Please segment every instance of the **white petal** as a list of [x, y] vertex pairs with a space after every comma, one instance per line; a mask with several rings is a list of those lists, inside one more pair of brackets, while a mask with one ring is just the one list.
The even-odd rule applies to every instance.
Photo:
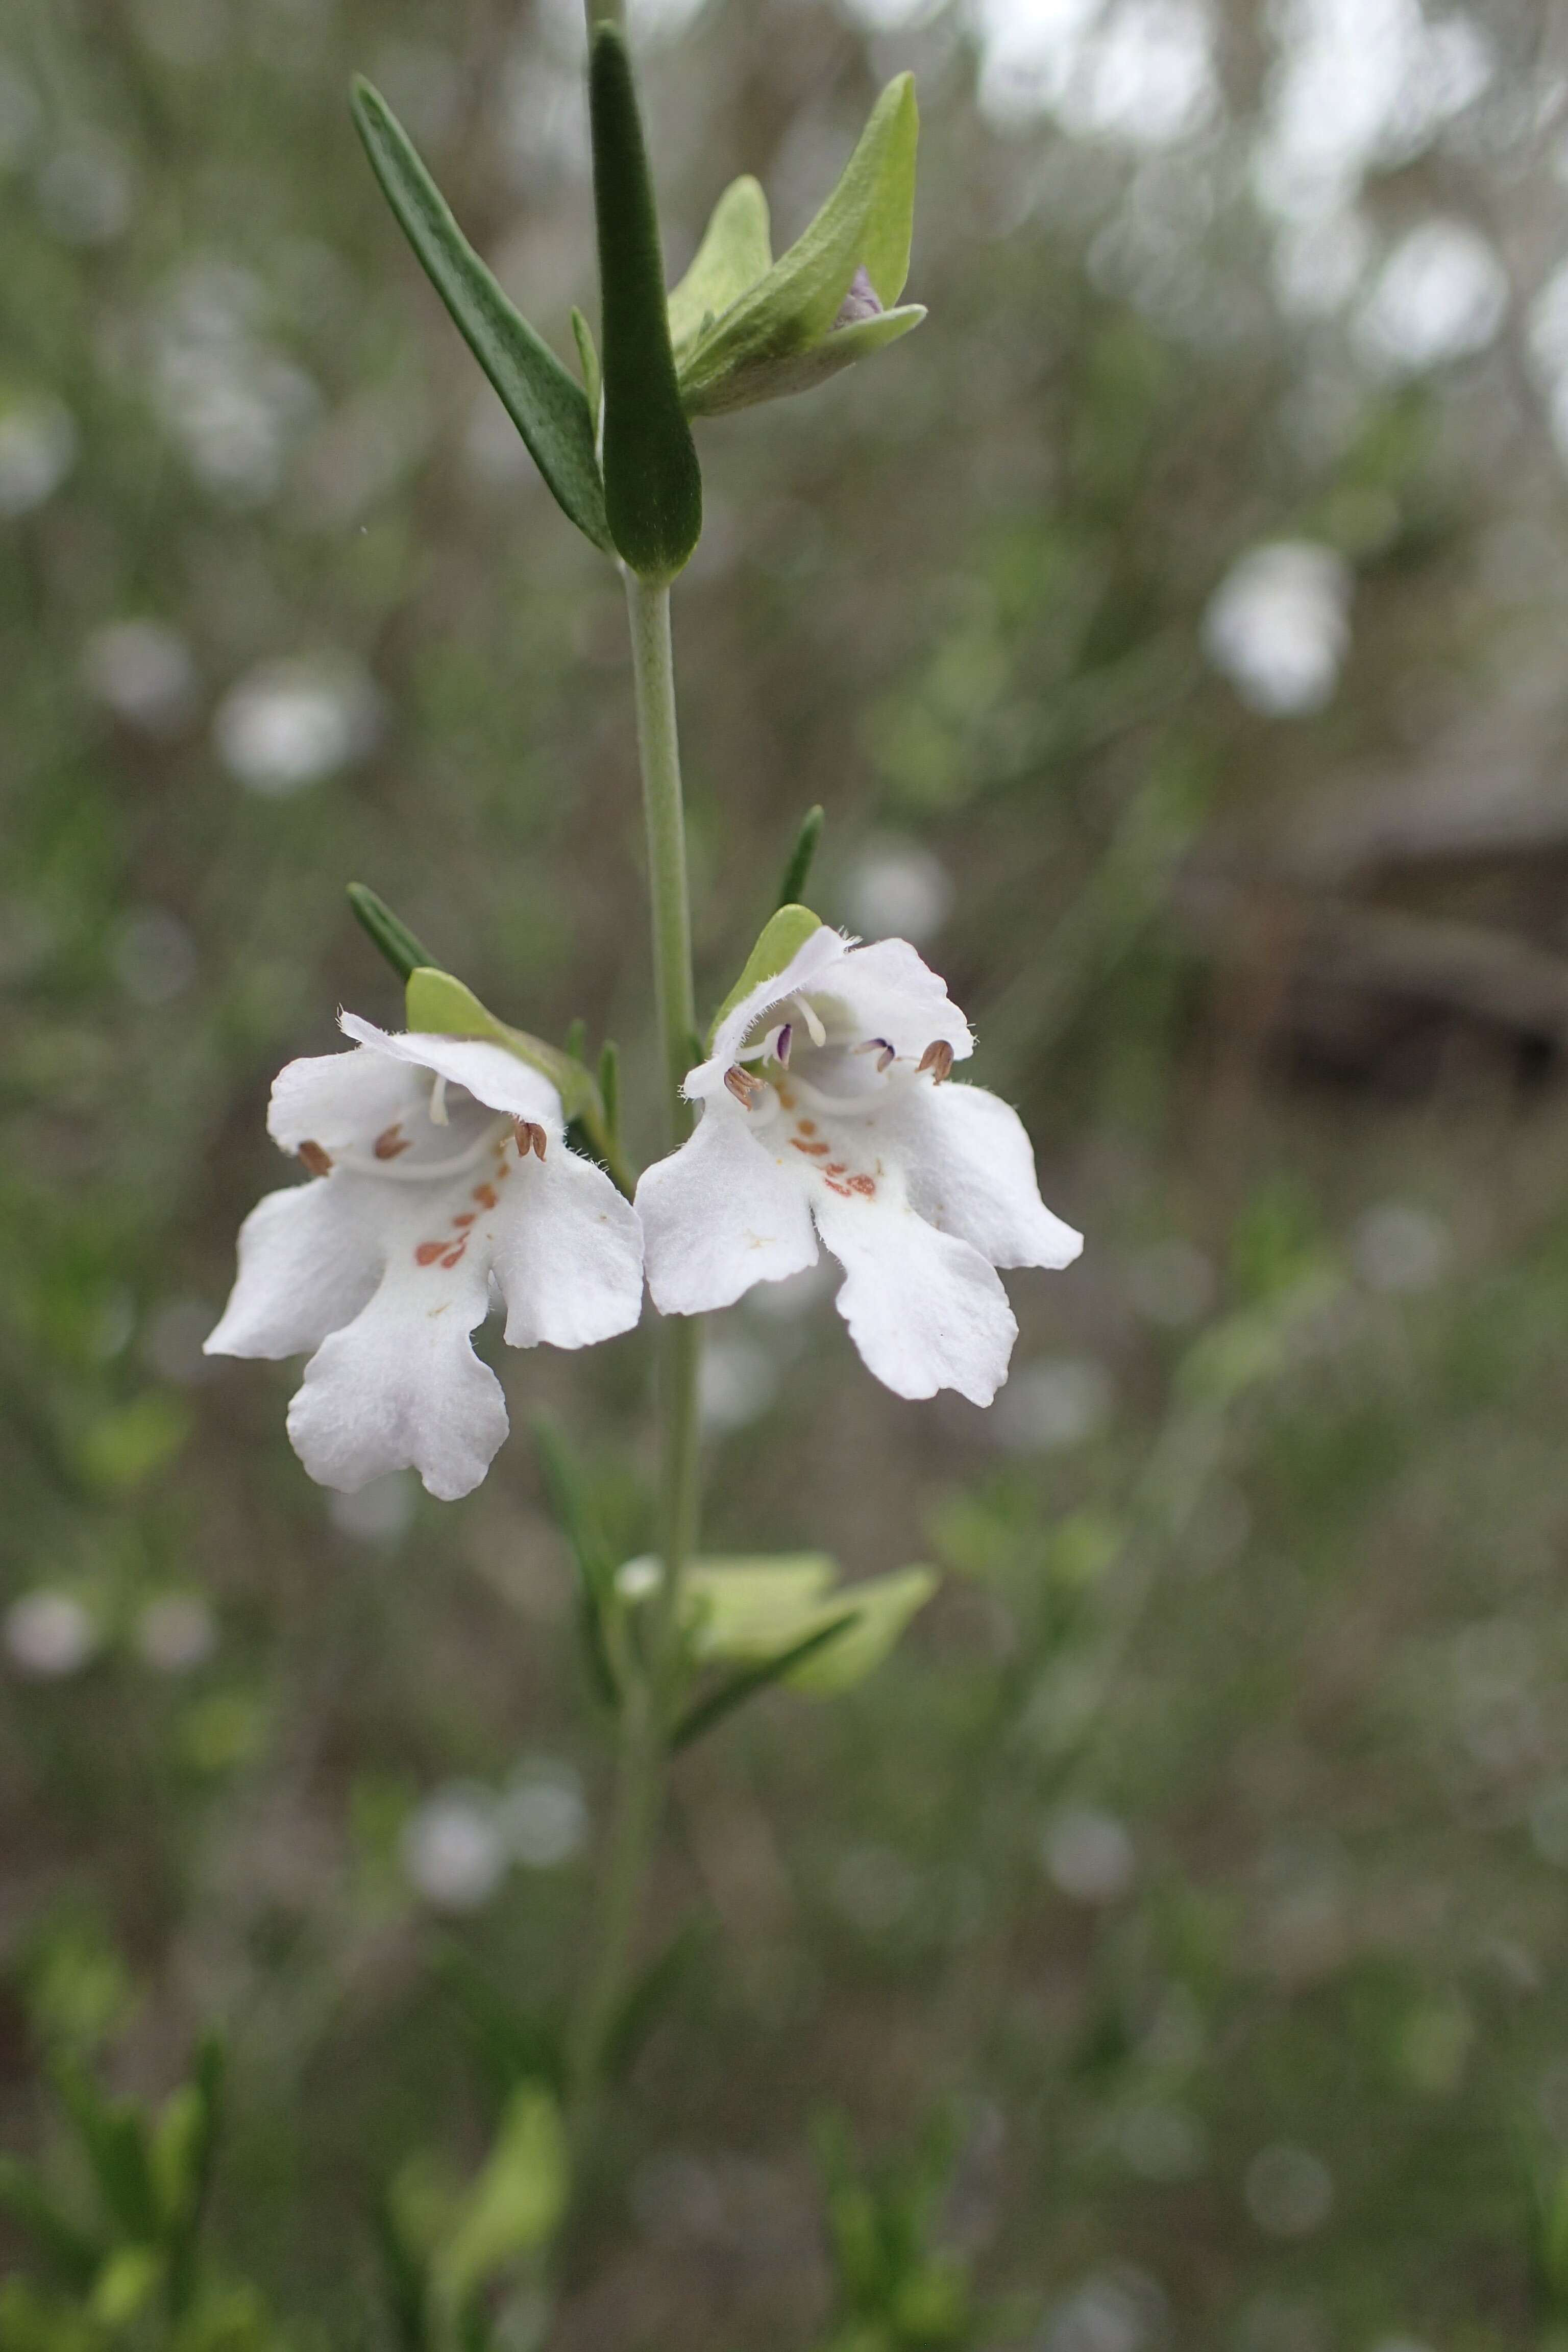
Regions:
[[362, 1310], [374, 1289], [382, 1258], [377, 1237], [363, 1219], [365, 1183], [345, 1173], [272, 1192], [251, 1212], [239, 1231], [237, 1276], [222, 1318], [205, 1341], [205, 1353], [277, 1360], [309, 1350]]
[[645, 1171], [635, 1202], [643, 1225], [650, 1291], [661, 1313], [700, 1314], [731, 1305], [760, 1281], [777, 1281], [816, 1262], [817, 1251], [802, 1177], [784, 1161], [784, 1129], [776, 1120], [755, 1135], [746, 1129], [746, 1113], [724, 1098], [704, 1105], [695, 1134], [674, 1154]]
[[752, 1030], [760, 1024], [768, 1012], [799, 990], [813, 988], [848, 953], [852, 943], [831, 927], [822, 926], [806, 939], [784, 970], [772, 979], [759, 983], [729, 1013], [715, 1033], [710, 1058], [689, 1074], [682, 1089], [693, 1101], [713, 1095]]
[[823, 1188], [813, 1205], [822, 1239], [846, 1269], [836, 1304], [868, 1369], [895, 1393], [912, 1401], [951, 1387], [978, 1404], [988, 1405], [1005, 1379], [1017, 1328], [999, 1277], [983, 1255], [967, 1243], [937, 1231], [886, 1187], [876, 1199], [841, 1198]]
[[883, 1122], [889, 1151], [901, 1166], [912, 1207], [940, 1230], [967, 1241], [995, 1266], [1064, 1268], [1080, 1255], [1083, 1237], [1046, 1208], [1039, 1196], [1031, 1142], [1016, 1113], [1002, 1099], [972, 1085], [920, 1083], [900, 1088]]
[[306, 1140], [317, 1141], [331, 1156], [366, 1141], [423, 1106], [427, 1095], [410, 1068], [378, 1054], [352, 1049], [293, 1061], [280, 1072], [272, 1088], [268, 1118], [268, 1132], [285, 1151], [293, 1151]]
[[492, 1265], [508, 1307], [505, 1338], [510, 1345], [526, 1347], [543, 1342], [568, 1349], [594, 1344], [634, 1327], [640, 1316], [643, 1284], [643, 1238], [637, 1214], [600, 1167], [560, 1145], [552, 1145], [542, 1160], [531, 1155], [515, 1170], [494, 1224]]
[[544, 1125], [552, 1137], [563, 1133], [560, 1096], [549, 1080], [500, 1045], [482, 1040], [462, 1039], [429, 1033], [387, 1034], [359, 1016], [343, 1012], [339, 1020], [345, 1033], [376, 1054], [436, 1073], [469, 1091], [479, 1102], [511, 1118], [521, 1118]]
[[456, 1266], [417, 1265], [412, 1238], [419, 1221], [399, 1206], [394, 1218], [403, 1247], [389, 1247], [381, 1282], [369, 1304], [353, 1321], [327, 1338], [309, 1365], [288, 1414], [289, 1434], [308, 1473], [321, 1484], [354, 1493], [374, 1477], [408, 1465], [416, 1468], [430, 1494], [455, 1500], [479, 1486], [507, 1433], [508, 1418], [500, 1384], [472, 1351], [469, 1336], [489, 1309], [489, 1271], [486, 1253], [470, 1250]]
[[946, 985], [906, 940], [889, 939], [853, 950], [813, 992], [825, 1003], [837, 1000], [843, 1005], [843, 1024], [858, 1038], [879, 1037], [887, 1040], [900, 1057], [917, 1061], [933, 1040], [948, 1043], [956, 1060], [971, 1055], [974, 1045], [967, 1022], [949, 996]]

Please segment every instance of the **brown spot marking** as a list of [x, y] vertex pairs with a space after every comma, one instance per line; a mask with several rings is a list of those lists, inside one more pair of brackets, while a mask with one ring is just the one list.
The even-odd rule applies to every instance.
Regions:
[[444, 1268], [454, 1268], [463, 1256], [466, 1245], [465, 1242], [440, 1260]]
[[402, 1134], [400, 1121], [388, 1127], [376, 1138], [373, 1148], [374, 1156], [378, 1160], [384, 1161], [392, 1160], [411, 1147], [411, 1140]]
[[474, 1188], [469, 1196], [487, 1210], [493, 1210], [498, 1204], [498, 1196], [492, 1185], [485, 1181]]
[[447, 1240], [422, 1243], [416, 1248], [415, 1255], [416, 1263], [423, 1266], [430, 1265], [449, 1247]]
[[797, 1131], [801, 1134], [806, 1136], [816, 1135], [816, 1123], [809, 1118], [804, 1118], [797, 1122]]
[[827, 1165], [825, 1173], [840, 1177], [847, 1172], [847, 1163], [830, 1161]]
[[320, 1144], [313, 1140], [305, 1140], [299, 1145], [297, 1155], [312, 1175], [324, 1176], [330, 1172], [333, 1164], [331, 1157]]
[[869, 1198], [875, 1195], [877, 1188], [875, 1179], [864, 1174], [858, 1174], [848, 1178], [848, 1188], [852, 1192]]
[[803, 1141], [797, 1137], [791, 1137], [791, 1147], [807, 1156], [820, 1157], [828, 1154], [833, 1147], [827, 1142], [810, 1142]]
[[471, 1226], [476, 1221], [476, 1213], [471, 1212], [453, 1216], [451, 1221], [454, 1226], [460, 1230]]

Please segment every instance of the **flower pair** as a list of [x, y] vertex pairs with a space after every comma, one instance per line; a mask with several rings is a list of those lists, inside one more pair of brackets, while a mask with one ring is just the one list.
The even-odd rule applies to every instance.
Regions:
[[727, 1009], [684, 1091], [700, 1108], [689, 1140], [643, 1175], [631, 1204], [595, 1162], [567, 1149], [560, 1097], [549, 1080], [499, 1043], [383, 1030], [344, 1013], [351, 1051], [291, 1063], [275, 1082], [268, 1123], [276, 1142], [300, 1159], [315, 1181], [266, 1197], [241, 1228], [237, 1282], [207, 1352], [265, 1358], [311, 1357], [289, 1412], [289, 1435], [311, 1477], [351, 1492], [383, 1472], [412, 1465], [434, 1496], [456, 1499], [480, 1483], [508, 1429], [501, 1385], [470, 1344], [494, 1298], [505, 1307], [508, 1344], [584, 1347], [634, 1327], [645, 1277], [662, 1313], [703, 1314], [816, 1263], [819, 1238], [845, 1269], [837, 1304], [869, 1370], [901, 1397], [924, 1398], [947, 1386], [985, 1405], [1004, 1381], [1016, 1328], [996, 1268], [1069, 1265], [1082, 1241], [1040, 1202], [1028, 1137], [1012, 1108], [979, 1087], [945, 1082], [973, 1040], [942, 982], [901, 940], [859, 946], [821, 926]]

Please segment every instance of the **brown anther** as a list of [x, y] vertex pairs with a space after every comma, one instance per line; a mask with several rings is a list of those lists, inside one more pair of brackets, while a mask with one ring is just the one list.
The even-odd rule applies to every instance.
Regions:
[[726, 1071], [724, 1082], [727, 1088], [742, 1108], [750, 1108], [762, 1086], [761, 1082], [736, 1064]]
[[299, 1145], [297, 1155], [312, 1175], [324, 1176], [330, 1173], [333, 1164], [331, 1155], [315, 1140], [305, 1140]]
[[403, 1135], [400, 1121], [388, 1127], [376, 1138], [373, 1148], [374, 1156], [378, 1160], [384, 1161], [392, 1160], [411, 1147], [410, 1139]]
[[937, 1039], [928, 1045], [918, 1066], [918, 1074], [931, 1073], [934, 1083], [940, 1084], [949, 1077], [953, 1065], [953, 1054], [952, 1046], [944, 1040]]
[[547, 1140], [546, 1132], [541, 1124], [520, 1118], [513, 1120], [513, 1131], [520, 1158], [526, 1159], [531, 1150], [542, 1161], [545, 1158]]

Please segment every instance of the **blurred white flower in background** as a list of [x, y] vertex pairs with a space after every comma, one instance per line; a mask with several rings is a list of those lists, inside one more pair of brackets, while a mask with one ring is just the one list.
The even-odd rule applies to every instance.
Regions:
[[328, 1516], [335, 1529], [360, 1542], [388, 1546], [398, 1543], [412, 1523], [417, 1503], [418, 1483], [413, 1471], [395, 1470], [374, 1478], [353, 1494], [332, 1491], [328, 1499]]
[[1333, 2183], [1326, 2166], [1307, 2149], [1279, 2143], [1261, 2150], [1247, 2167], [1243, 2189], [1247, 2210], [1257, 2226], [1268, 2235], [1284, 2239], [1301, 2238], [1314, 2233], [1328, 2220], [1333, 2205]]
[[26, 160], [42, 124], [43, 110], [35, 89], [10, 59], [0, 56], [0, 173], [16, 172]]
[[1352, 1255], [1358, 1273], [1370, 1288], [1385, 1293], [1420, 1292], [1434, 1287], [1448, 1270], [1453, 1249], [1447, 1227], [1430, 1211], [1415, 1203], [1391, 1201], [1370, 1208], [1358, 1220], [1352, 1235]]
[[1218, 97], [1209, 12], [1195, 0], [973, 0], [973, 18], [981, 47], [980, 105], [1004, 125], [1052, 112], [1074, 136], [1111, 138], [1139, 148], [1156, 148], [1189, 136], [1210, 120]]
[[129, 227], [133, 205], [133, 186], [128, 162], [119, 150], [100, 138], [79, 138], [62, 146], [41, 166], [36, 184], [37, 202], [47, 227], [62, 242], [84, 247], [110, 244]]
[[231, 775], [247, 788], [267, 797], [282, 797], [328, 778], [365, 758], [376, 743], [381, 725], [381, 700], [368, 675], [346, 657], [324, 655], [268, 661], [249, 671], [224, 698], [215, 719], [215, 736], [220, 758]]
[[497, 1830], [509, 1854], [521, 1864], [532, 1870], [558, 1867], [584, 1847], [588, 1834], [589, 1813], [580, 1775], [571, 1764], [557, 1759], [541, 1757], [525, 1759], [513, 1775], [500, 1799], [495, 1817]]
[[440, 1790], [416, 1809], [405, 1825], [401, 1848], [404, 1871], [414, 1890], [434, 1907], [457, 1913], [479, 1910], [491, 1898], [506, 1872], [510, 1858], [500, 1823], [498, 1803], [492, 1792], [479, 1784], [454, 1782]]
[[140, 1003], [153, 1008], [171, 1002], [190, 988], [199, 969], [195, 944], [185, 926], [168, 910], [154, 908], [132, 909], [116, 924], [110, 957], [116, 976], [126, 993]]
[[100, 1645], [98, 1630], [89, 1612], [71, 1595], [51, 1588], [38, 1588], [16, 1599], [5, 1611], [3, 1622], [4, 1644], [16, 1670], [34, 1679], [58, 1679], [76, 1674], [92, 1659]]
[[870, 842], [852, 864], [845, 881], [845, 904], [849, 929], [869, 937], [897, 936], [921, 948], [941, 930], [952, 908], [955, 888], [948, 870], [934, 855], [915, 843], [896, 835]]
[[1350, 641], [1349, 609], [1353, 584], [1350, 567], [1331, 548], [1312, 542], [1283, 541], [1258, 545], [1241, 557], [1222, 582], [1207, 607], [1203, 632], [1205, 654], [1250, 707], [1269, 717], [1305, 716], [1321, 709], [1332, 697]]
[[267, 303], [266, 290], [251, 272], [209, 258], [187, 264], [165, 289], [150, 329], [153, 394], [157, 413], [201, 484], [226, 503], [242, 509], [264, 505], [281, 488], [289, 451], [321, 406], [313, 380], [259, 336], [258, 327]]
[[1367, 356], [1389, 373], [1415, 373], [1479, 352], [1495, 340], [1508, 308], [1509, 284], [1501, 261], [1490, 242], [1467, 221], [1438, 217], [1415, 227], [1401, 241], [1387, 259], [1359, 316], [1356, 337]]
[[700, 1373], [699, 1400], [702, 1423], [706, 1430], [721, 1434], [737, 1430], [759, 1419], [770, 1407], [777, 1394], [778, 1376], [772, 1355], [759, 1341], [738, 1333], [720, 1332], [708, 1341], [703, 1349]]
[[1359, 286], [1368, 264], [1373, 238], [1366, 221], [1354, 210], [1335, 208], [1304, 220], [1282, 223], [1275, 243], [1273, 277], [1277, 300], [1287, 316], [1300, 319], [1326, 318], [1343, 308]]
[[1042, 1842], [1042, 1857], [1047, 1873], [1059, 1891], [1073, 1900], [1091, 1906], [1112, 1903], [1131, 1892], [1137, 1866], [1131, 1838], [1120, 1818], [1100, 1808], [1076, 1804], [1062, 1807], [1048, 1824]]
[[1090, 1358], [1037, 1359], [1015, 1370], [993, 1409], [992, 1433], [1000, 1444], [1016, 1452], [1062, 1452], [1087, 1441], [1104, 1427], [1114, 1407], [1114, 1390], [1107, 1370]]
[[1489, 42], [1474, 19], [1458, 9], [1427, 17], [1418, 0], [1281, 0], [1269, 15], [1280, 42], [1265, 123], [1254, 155], [1255, 184], [1265, 206], [1282, 217], [1301, 218], [1335, 211], [1352, 202], [1368, 170], [1410, 160], [1487, 88], [1493, 71]]
[[139, 619], [110, 623], [94, 633], [84, 646], [79, 670], [86, 690], [126, 725], [154, 738], [174, 735], [192, 717], [197, 698], [197, 675], [194, 659], [184, 638], [174, 629], [153, 620]]
[[1094, 2273], [1052, 2310], [1039, 2340], [1042, 2352], [1149, 2352], [1166, 2336], [1168, 2317], [1165, 2298], [1156, 2281], [1130, 2263], [1116, 2263]]
[[45, 503], [68, 476], [78, 453], [78, 433], [73, 418], [63, 404], [50, 397], [28, 397], [0, 407], [0, 518], [22, 516]]
[[142, 1611], [135, 1626], [135, 1643], [145, 1663], [161, 1672], [176, 1675], [192, 1671], [210, 1659], [217, 1644], [217, 1627], [211, 1607], [200, 1594], [173, 1591], [151, 1600]]

